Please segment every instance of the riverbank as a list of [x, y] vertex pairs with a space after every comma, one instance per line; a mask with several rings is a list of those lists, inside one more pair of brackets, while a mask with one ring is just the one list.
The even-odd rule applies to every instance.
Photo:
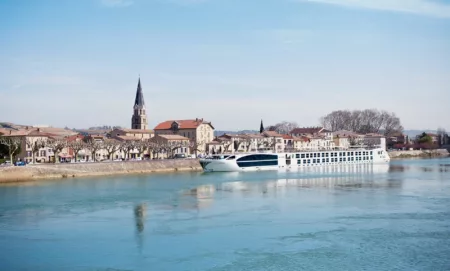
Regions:
[[415, 158], [426, 158], [441, 157], [445, 157], [450, 155], [447, 149], [438, 149], [436, 150], [414, 150], [396, 151], [392, 151], [388, 152], [389, 155], [391, 159]]
[[197, 159], [168, 159], [166, 160], [158, 160], [118, 162], [88, 163], [82, 163], [70, 164], [66, 163], [58, 164], [46, 164], [30, 165], [22, 167], [0, 167], [0, 183], [33, 181], [43, 179], [69, 178], [95, 176], [121, 175], [130, 174], [145, 174], [161, 172], [194, 171], [202, 171], [201, 167]]

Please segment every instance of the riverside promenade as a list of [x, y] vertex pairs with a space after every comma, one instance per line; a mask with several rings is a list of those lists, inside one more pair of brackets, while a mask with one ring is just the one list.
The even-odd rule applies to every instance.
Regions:
[[96, 176], [121, 175], [128, 174], [144, 174], [162, 172], [191, 171], [201, 171], [201, 167], [197, 159], [167, 159], [165, 160], [128, 161], [122, 162], [109, 162], [87, 163], [72, 163], [50, 164], [41, 164], [22, 166], [18, 166], [0, 167], [0, 183], [32, 181], [42, 179], [71, 178], [79, 177]]

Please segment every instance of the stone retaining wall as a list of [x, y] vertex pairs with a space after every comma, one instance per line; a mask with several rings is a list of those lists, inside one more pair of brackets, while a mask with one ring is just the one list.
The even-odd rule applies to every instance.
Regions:
[[71, 164], [67, 163], [57, 164], [45, 164], [29, 165], [21, 167], [14, 166], [8, 167], [0, 167], [0, 182], [6, 182], [29, 181], [40, 179], [63, 178], [68, 178], [84, 176], [97, 176], [146, 173], [163, 172], [188, 171], [201, 171], [201, 167], [197, 159], [168, 159], [166, 160], [132, 161], [122, 162], [81, 163]]
[[438, 157], [449, 156], [449, 152], [445, 149], [439, 149], [435, 150], [415, 150], [395, 151], [390, 151], [388, 152], [391, 159], [411, 158], [414, 157]]

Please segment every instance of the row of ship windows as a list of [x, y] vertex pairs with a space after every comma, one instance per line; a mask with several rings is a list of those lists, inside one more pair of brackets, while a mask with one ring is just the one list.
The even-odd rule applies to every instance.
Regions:
[[320, 153], [316, 153], [296, 154], [296, 158], [310, 158], [329, 157], [335, 157], [356, 156], [360, 156], [364, 155], [365, 156], [371, 154], [369, 155], [373, 155], [373, 151], [361, 151], [357, 152], [351, 151], [353, 152], [339, 152], [323, 153], [325, 152]]
[[[297, 164], [301, 164], [322, 163], [334, 162], [338, 162], [338, 158], [323, 158], [322, 160], [320, 159], [309, 159], [297, 160]], [[373, 156], [368, 157], [366, 156], [362, 157], [349, 157], [347, 160], [344, 156], [344, 158], [339, 158], [339, 162], [356, 161], [360, 161], [373, 160]]]
[[237, 165], [240, 167], [250, 167], [267, 166], [277, 166], [278, 164], [278, 160], [266, 160], [264, 161], [253, 161], [239, 162], [238, 160]]

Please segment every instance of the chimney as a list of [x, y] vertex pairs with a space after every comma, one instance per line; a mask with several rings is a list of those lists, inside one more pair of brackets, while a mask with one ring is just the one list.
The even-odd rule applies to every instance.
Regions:
[[198, 122], [198, 118], [197, 117], [195, 121]]
[[9, 132], [10, 136], [12, 134], [12, 130], [10, 130]]
[[40, 128], [37, 128], [37, 132], [40, 132]]

